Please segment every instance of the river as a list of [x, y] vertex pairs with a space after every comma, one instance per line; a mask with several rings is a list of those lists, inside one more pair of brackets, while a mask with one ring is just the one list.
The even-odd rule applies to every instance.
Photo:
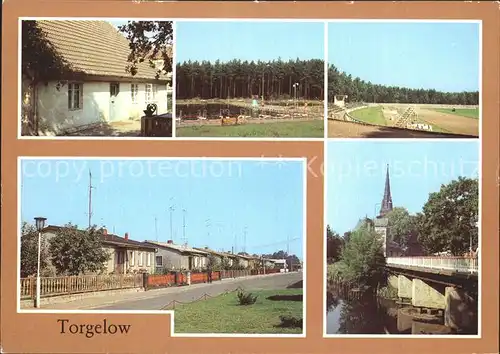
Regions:
[[389, 334], [393, 335], [412, 334], [417, 335], [428, 334], [442, 335], [465, 334], [477, 334], [477, 327], [461, 331], [457, 333], [444, 325], [444, 318], [441, 310], [433, 314], [423, 313], [407, 304], [402, 304], [395, 301], [378, 297], [371, 291], [343, 291], [328, 291], [327, 296], [327, 334], [337, 334], [342, 335], [349, 334], [380, 335]]
[[327, 334], [397, 334], [397, 305], [394, 301], [380, 299], [370, 292], [352, 294], [348, 297], [344, 293], [342, 297], [330, 292], [327, 296]]

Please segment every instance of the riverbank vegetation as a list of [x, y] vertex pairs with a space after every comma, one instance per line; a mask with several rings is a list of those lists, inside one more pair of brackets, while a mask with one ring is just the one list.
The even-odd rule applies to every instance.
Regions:
[[[368, 225], [364, 225], [349, 234], [348, 240], [337, 241], [340, 246], [340, 250], [336, 249], [337, 255], [337, 260], [328, 265], [328, 280], [332, 282], [337, 282], [351, 284], [363, 287], [377, 287], [383, 276], [383, 267], [385, 261], [382, 249], [382, 242], [378, 234]], [[333, 256], [329, 259], [334, 260]]]

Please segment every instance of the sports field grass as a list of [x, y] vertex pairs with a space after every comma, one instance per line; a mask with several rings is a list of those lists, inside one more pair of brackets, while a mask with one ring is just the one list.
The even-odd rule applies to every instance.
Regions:
[[455, 109], [455, 112], [451, 109], [440, 108], [436, 108], [435, 111], [443, 113], [456, 115], [470, 118], [479, 119], [479, 109], [477, 108], [465, 108]]
[[244, 124], [232, 126], [206, 125], [179, 127], [176, 130], [176, 137], [286, 137], [309, 138], [324, 138], [324, 120], [317, 120], [315, 121], [285, 122], [250, 124]]
[[267, 297], [274, 295], [297, 295], [302, 294], [302, 289], [285, 289], [281, 290], [265, 290], [249, 291], [254, 295], [258, 296], [257, 301], [250, 305], [239, 305], [236, 291], [215, 297], [188, 304], [180, 305], [174, 309], [174, 333], [222, 333], [273, 334], [277, 333], [286, 334], [299, 334], [303, 332], [302, 328], [292, 328], [280, 327], [280, 316], [292, 316], [301, 320], [303, 316], [303, 301], [278, 301], [268, 300]]
[[382, 107], [378, 106], [374, 107], [369, 107], [360, 109], [350, 112], [350, 115], [359, 120], [367, 123], [379, 125], [383, 125], [383, 126], [387, 125], [386, 120], [382, 111]]

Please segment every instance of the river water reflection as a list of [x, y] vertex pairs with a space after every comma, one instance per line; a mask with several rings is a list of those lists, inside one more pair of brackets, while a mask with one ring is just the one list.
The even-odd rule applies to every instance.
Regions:
[[467, 329], [463, 329], [458, 332], [444, 326], [443, 314], [427, 315], [417, 315], [419, 310], [407, 305], [402, 305], [393, 300], [380, 298], [372, 291], [359, 292], [345, 291], [336, 292], [328, 291], [327, 296], [327, 323], [326, 333], [343, 335], [348, 334], [380, 335], [387, 334], [395, 335], [402, 334], [439, 334], [443, 335], [458, 334], [478, 334], [477, 326]]
[[353, 294], [353, 296], [340, 296], [330, 292], [327, 295], [327, 334], [397, 334], [397, 304], [392, 301], [379, 299], [371, 292], [367, 292], [363, 294]]

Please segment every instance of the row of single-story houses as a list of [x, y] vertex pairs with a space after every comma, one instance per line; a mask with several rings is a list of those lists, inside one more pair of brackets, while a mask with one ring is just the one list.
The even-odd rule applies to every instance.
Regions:
[[[110, 256], [105, 267], [104, 273], [122, 274], [147, 272], [151, 274], [169, 271], [188, 271], [201, 270], [207, 267], [211, 256], [219, 265], [225, 258], [230, 266], [237, 266], [243, 269], [272, 268], [287, 270], [286, 259], [271, 259], [245, 254], [237, 254], [230, 252], [215, 251], [207, 247], [200, 248], [176, 244], [171, 239], [166, 242], [150, 241], [136, 241], [129, 238], [129, 234], [125, 233], [124, 237], [109, 233], [104, 227], [101, 238], [102, 246]], [[43, 229], [42, 234], [44, 242], [48, 241], [64, 228], [60, 226], [50, 225]]]
[[[75, 132], [95, 126], [140, 119], [149, 103], [157, 104], [157, 114], [163, 114], [172, 110], [167, 103], [172, 96], [172, 73], [163, 72], [157, 75], [163, 68], [163, 60], [159, 55], [151, 57], [153, 66], [147, 60], [137, 63], [137, 72], [134, 76], [127, 68], [131, 65], [128, 60], [131, 52], [129, 40], [110, 22], [89, 20], [23, 20], [23, 31], [28, 32], [22, 37], [26, 40], [23, 44], [22, 87], [21, 107], [22, 135], [58, 135]], [[45, 41], [49, 50], [45, 55], [36, 53], [37, 43]], [[168, 46], [165, 52], [172, 59], [172, 46]], [[29, 39], [28, 33], [38, 33], [39, 38]], [[45, 62], [37, 66], [38, 61]]]

